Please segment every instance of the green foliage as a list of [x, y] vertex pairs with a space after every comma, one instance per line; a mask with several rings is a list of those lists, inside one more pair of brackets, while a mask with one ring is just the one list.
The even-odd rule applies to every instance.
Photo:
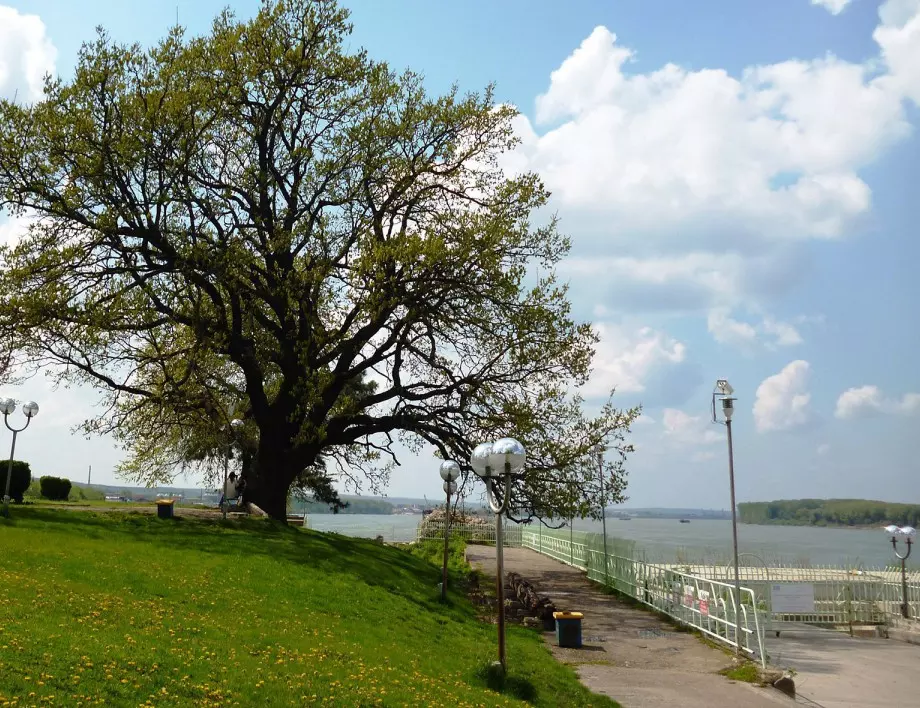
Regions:
[[25, 508], [11, 521], [0, 521], [0, 536], [18, 551], [0, 564], [0, 584], [6, 597], [0, 608], [2, 681], [0, 703], [88, 705], [297, 705], [524, 706], [519, 697], [544, 707], [616, 706], [609, 698], [589, 693], [571, 668], [554, 661], [541, 636], [517, 627], [508, 627], [509, 679], [493, 690], [481, 671], [495, 655], [495, 626], [478, 622], [475, 609], [460, 592], [451, 589], [449, 604], [438, 602], [440, 568], [403, 550], [365, 540], [284, 527], [267, 521], [212, 523], [183, 517], [165, 524], [154, 517], [127, 513], [96, 514], [35, 508]]
[[739, 504], [739, 520], [743, 523], [758, 524], [813, 525], [819, 526], [836, 525], [850, 526], [859, 525], [881, 525], [920, 526], [920, 505], [902, 504], [878, 501], [851, 499], [801, 499], [799, 500], [782, 500], [767, 502], [748, 502]]
[[[12, 475], [10, 479], [10, 497], [17, 503], [22, 503], [24, 495], [29, 488], [32, 481], [30, 464], [23, 461], [12, 460]], [[2, 496], [6, 487], [7, 479], [10, 467], [8, 459], [5, 461], [0, 461], [0, 496]]]
[[[462, 539], [452, 537], [449, 542], [448, 565], [449, 579], [454, 582], [468, 583], [476, 573], [466, 561], [465, 551], [467, 543]], [[424, 540], [406, 546], [411, 554], [441, 568], [443, 568], [444, 540]]]
[[[78, 484], [73, 484], [69, 498], [70, 501], [103, 501], [106, 495], [104, 491]], [[130, 498], [130, 495], [125, 496]]]
[[72, 483], [67, 479], [51, 476], [42, 476], [39, 481], [41, 496], [47, 499], [57, 501], [68, 501], [72, 487]]
[[[248, 499], [283, 520], [289, 489], [300, 484], [331, 500], [336, 476], [379, 490], [401, 439], [416, 451], [427, 445], [466, 466], [473, 442], [514, 434], [528, 447], [528, 466], [511, 495], [518, 516], [583, 516], [624, 498], [627, 433], [639, 410], [620, 411], [607, 404], [595, 418], [585, 415], [577, 389], [587, 381], [597, 334], [573, 318], [566, 288], [554, 271], [570, 247], [554, 219], [535, 226], [549, 195], [535, 174], [504, 175], [499, 158], [514, 146], [514, 108], [496, 102], [491, 87], [479, 93], [428, 96], [417, 73], [398, 74], [350, 47], [347, 13], [330, 0], [266, 0], [254, 18], [240, 21], [227, 10], [216, 19], [209, 34], [193, 38], [177, 28], [152, 47], [116, 44], [104, 31], [80, 50], [72, 80], [48, 80], [42, 101], [29, 105], [0, 100], [0, 207], [15, 214], [27, 211], [38, 215], [17, 245], [0, 248], [0, 356], [11, 357], [7, 373], [49, 371], [61, 382], [95, 386], [102, 398], [101, 414], [84, 425], [90, 433], [110, 433], [130, 451], [127, 470], [145, 483], [165, 482], [179, 463], [201, 463], [211, 475], [231, 446], [238, 449]], [[604, 494], [599, 491], [592, 447], [604, 441], [610, 446]], [[227, 410], [232, 404], [245, 426], [231, 436]]]
[[755, 664], [751, 662], [744, 662], [739, 665], [727, 668], [720, 671], [721, 674], [732, 680], [750, 683], [758, 683], [762, 682], [762, 675], [759, 667]]

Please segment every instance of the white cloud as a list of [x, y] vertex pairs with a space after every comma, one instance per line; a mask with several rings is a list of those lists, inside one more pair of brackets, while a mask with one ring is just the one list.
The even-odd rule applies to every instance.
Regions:
[[614, 387], [620, 392], [644, 392], [647, 378], [661, 367], [680, 363], [684, 361], [686, 353], [685, 345], [663, 333], [644, 327], [632, 332], [616, 325], [601, 323], [594, 326], [600, 337], [595, 354], [592, 375], [583, 392], [586, 396], [593, 397], [607, 396]]
[[755, 325], [734, 319], [726, 308], [717, 308], [709, 313], [707, 320], [707, 328], [717, 342], [751, 352], [756, 346], [762, 345], [770, 349], [801, 344], [803, 340], [799, 332], [792, 324], [776, 320], [771, 317], [765, 317], [759, 325]]
[[817, 445], [816, 451], [817, 455], [822, 456], [826, 455], [830, 450], [830, 445], [826, 443]]
[[12, 98], [18, 93], [18, 101], [31, 102], [41, 98], [43, 91], [43, 79], [45, 74], [54, 72], [57, 50], [47, 36], [44, 22], [36, 15], [23, 15], [13, 8], [0, 5], [0, 97]]
[[[804, 267], [798, 245], [809, 239], [836, 239], [871, 208], [871, 192], [858, 173], [912, 130], [903, 103], [908, 97], [920, 102], [920, 0], [889, 0], [880, 11], [880, 22], [874, 34], [880, 55], [861, 64], [831, 56], [750, 66], [735, 76], [719, 68], [691, 70], [670, 63], [646, 72], [632, 70], [633, 52], [605, 27], [597, 27], [551, 75], [548, 89], [536, 101], [536, 129], [524, 115], [515, 125], [523, 143], [509, 162], [509, 169], [532, 169], [541, 174], [563, 213], [567, 230], [577, 235], [577, 257], [569, 267], [603, 268], [610, 278], [611, 298], [622, 309], [633, 309], [636, 300], [660, 300], [660, 307], [703, 310], [745, 302], [754, 304], [789, 287]], [[782, 345], [792, 344], [797, 335], [778, 323], [772, 333]], [[602, 253], [618, 253], [597, 263]]]
[[803, 340], [798, 330], [792, 324], [775, 320], [772, 318], [768, 317], [764, 319], [762, 326], [764, 332], [775, 337], [774, 342], [775, 346], [793, 346], [801, 344]]
[[691, 460], [695, 462], [704, 462], [709, 461], [717, 457], [716, 453], [712, 451], [698, 451], [691, 456]]
[[839, 14], [850, 4], [851, 0], [811, 0], [811, 4], [824, 7], [828, 12], [835, 16]]
[[752, 325], [732, 319], [724, 309], [711, 311], [707, 319], [707, 328], [717, 342], [744, 348], [750, 348], [757, 341], [757, 332]]
[[692, 445], [707, 444], [719, 441], [722, 437], [713, 429], [711, 421], [700, 416], [692, 416], [678, 409], [667, 408], [663, 411], [662, 422], [665, 436], [682, 444]]
[[787, 365], [779, 373], [765, 379], [758, 387], [753, 408], [753, 413], [757, 430], [761, 432], [784, 430], [808, 422], [810, 418], [809, 402], [811, 398], [807, 388], [810, 367], [808, 361], [796, 360]]
[[852, 418], [881, 413], [907, 415], [920, 411], [920, 393], [906, 393], [899, 399], [885, 397], [880, 389], [873, 385], [865, 385], [860, 387], [854, 387], [846, 390], [839, 397], [836, 404], [835, 417], [843, 419]]
[[31, 223], [35, 220], [35, 216], [24, 216], [8, 217], [4, 220], [0, 222], [0, 245], [4, 245], [15, 246], [26, 233]]
[[880, 7], [879, 14], [881, 22], [872, 35], [881, 48], [881, 57], [888, 70], [887, 80], [893, 90], [911, 98], [914, 102], [920, 104], [920, 0], [889, 0]]

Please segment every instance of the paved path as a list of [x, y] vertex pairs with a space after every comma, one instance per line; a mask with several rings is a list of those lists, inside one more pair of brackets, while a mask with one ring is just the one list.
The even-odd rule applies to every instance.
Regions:
[[920, 646], [882, 638], [852, 638], [843, 633], [804, 626], [798, 629], [783, 629], [779, 638], [769, 632], [766, 637], [767, 652], [773, 665], [794, 668], [797, 673], [795, 680], [800, 703], [823, 708], [867, 708], [901, 706], [920, 706]]
[[[729, 681], [716, 673], [732, 661], [726, 654], [703, 643], [690, 634], [679, 632], [647, 611], [631, 607], [594, 589], [580, 571], [529, 549], [505, 548], [505, 572], [516, 572], [531, 582], [542, 596], [549, 596], [560, 610], [583, 611], [583, 649], [568, 649], [556, 647], [554, 634], [546, 632], [545, 637], [557, 659], [574, 665], [582, 682], [593, 691], [610, 696], [627, 708], [652, 708], [680, 706], [684, 708], [772, 708], [794, 704], [778, 691]], [[472, 545], [467, 548], [467, 559], [495, 577], [495, 548]]]

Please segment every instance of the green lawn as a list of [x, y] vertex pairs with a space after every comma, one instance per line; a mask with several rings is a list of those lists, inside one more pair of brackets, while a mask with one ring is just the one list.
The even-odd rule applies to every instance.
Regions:
[[510, 626], [508, 633], [509, 674], [500, 693], [493, 692], [486, 667], [495, 657], [495, 627], [477, 622], [472, 606], [458, 593], [446, 607], [437, 601], [438, 567], [404, 550], [340, 536], [276, 526], [264, 521], [212, 522], [191, 519], [161, 520], [148, 516], [14, 507], [12, 520], [0, 519], [0, 705], [216, 705], [469, 706], [523, 705], [520, 699], [539, 706], [616, 706], [611, 700], [590, 693], [578, 683], [571, 668], [556, 663], [535, 631]]

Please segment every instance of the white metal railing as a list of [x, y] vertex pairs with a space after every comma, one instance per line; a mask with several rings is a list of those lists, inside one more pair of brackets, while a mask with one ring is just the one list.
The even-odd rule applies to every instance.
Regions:
[[[458, 523], [450, 523], [450, 537], [461, 538], [470, 543], [495, 544], [496, 540], [496, 528], [493, 521], [480, 524]], [[444, 539], [444, 521], [426, 521], [419, 522], [416, 533], [416, 540]], [[522, 543], [522, 527], [515, 524], [504, 524], [503, 529], [503, 545], [509, 547], [520, 547]]]
[[[901, 616], [903, 598], [900, 569], [886, 568], [844, 568], [828, 566], [800, 566], [789, 564], [778, 566], [747, 564], [748, 559], [744, 559], [746, 564], [739, 568], [739, 576], [744, 583], [753, 588], [764, 601], [771, 629], [779, 629], [780, 624], [789, 622], [839, 626], [862, 624], [884, 624]], [[791, 585], [810, 585], [813, 590], [813, 611], [798, 613], [777, 611], [774, 607], [773, 594], [779, 588]], [[920, 618], [920, 572], [910, 570], [907, 574], [908, 610], [911, 618]], [[728, 580], [733, 574], [732, 566], [694, 566], [691, 571], [704, 576]], [[754, 558], [754, 554], [742, 554]]]
[[522, 545], [585, 571], [590, 579], [600, 582], [665, 614], [683, 624], [694, 628], [714, 639], [731, 646], [740, 646], [743, 652], [758, 658], [765, 667], [766, 659], [763, 644], [764, 632], [756, 594], [751, 588], [741, 587], [741, 597], [736, 597], [734, 584], [685, 572], [681, 569], [608, 552], [605, 563], [604, 551], [596, 548], [597, 542], [589, 543], [589, 535], [580, 532], [541, 529], [523, 530]]

